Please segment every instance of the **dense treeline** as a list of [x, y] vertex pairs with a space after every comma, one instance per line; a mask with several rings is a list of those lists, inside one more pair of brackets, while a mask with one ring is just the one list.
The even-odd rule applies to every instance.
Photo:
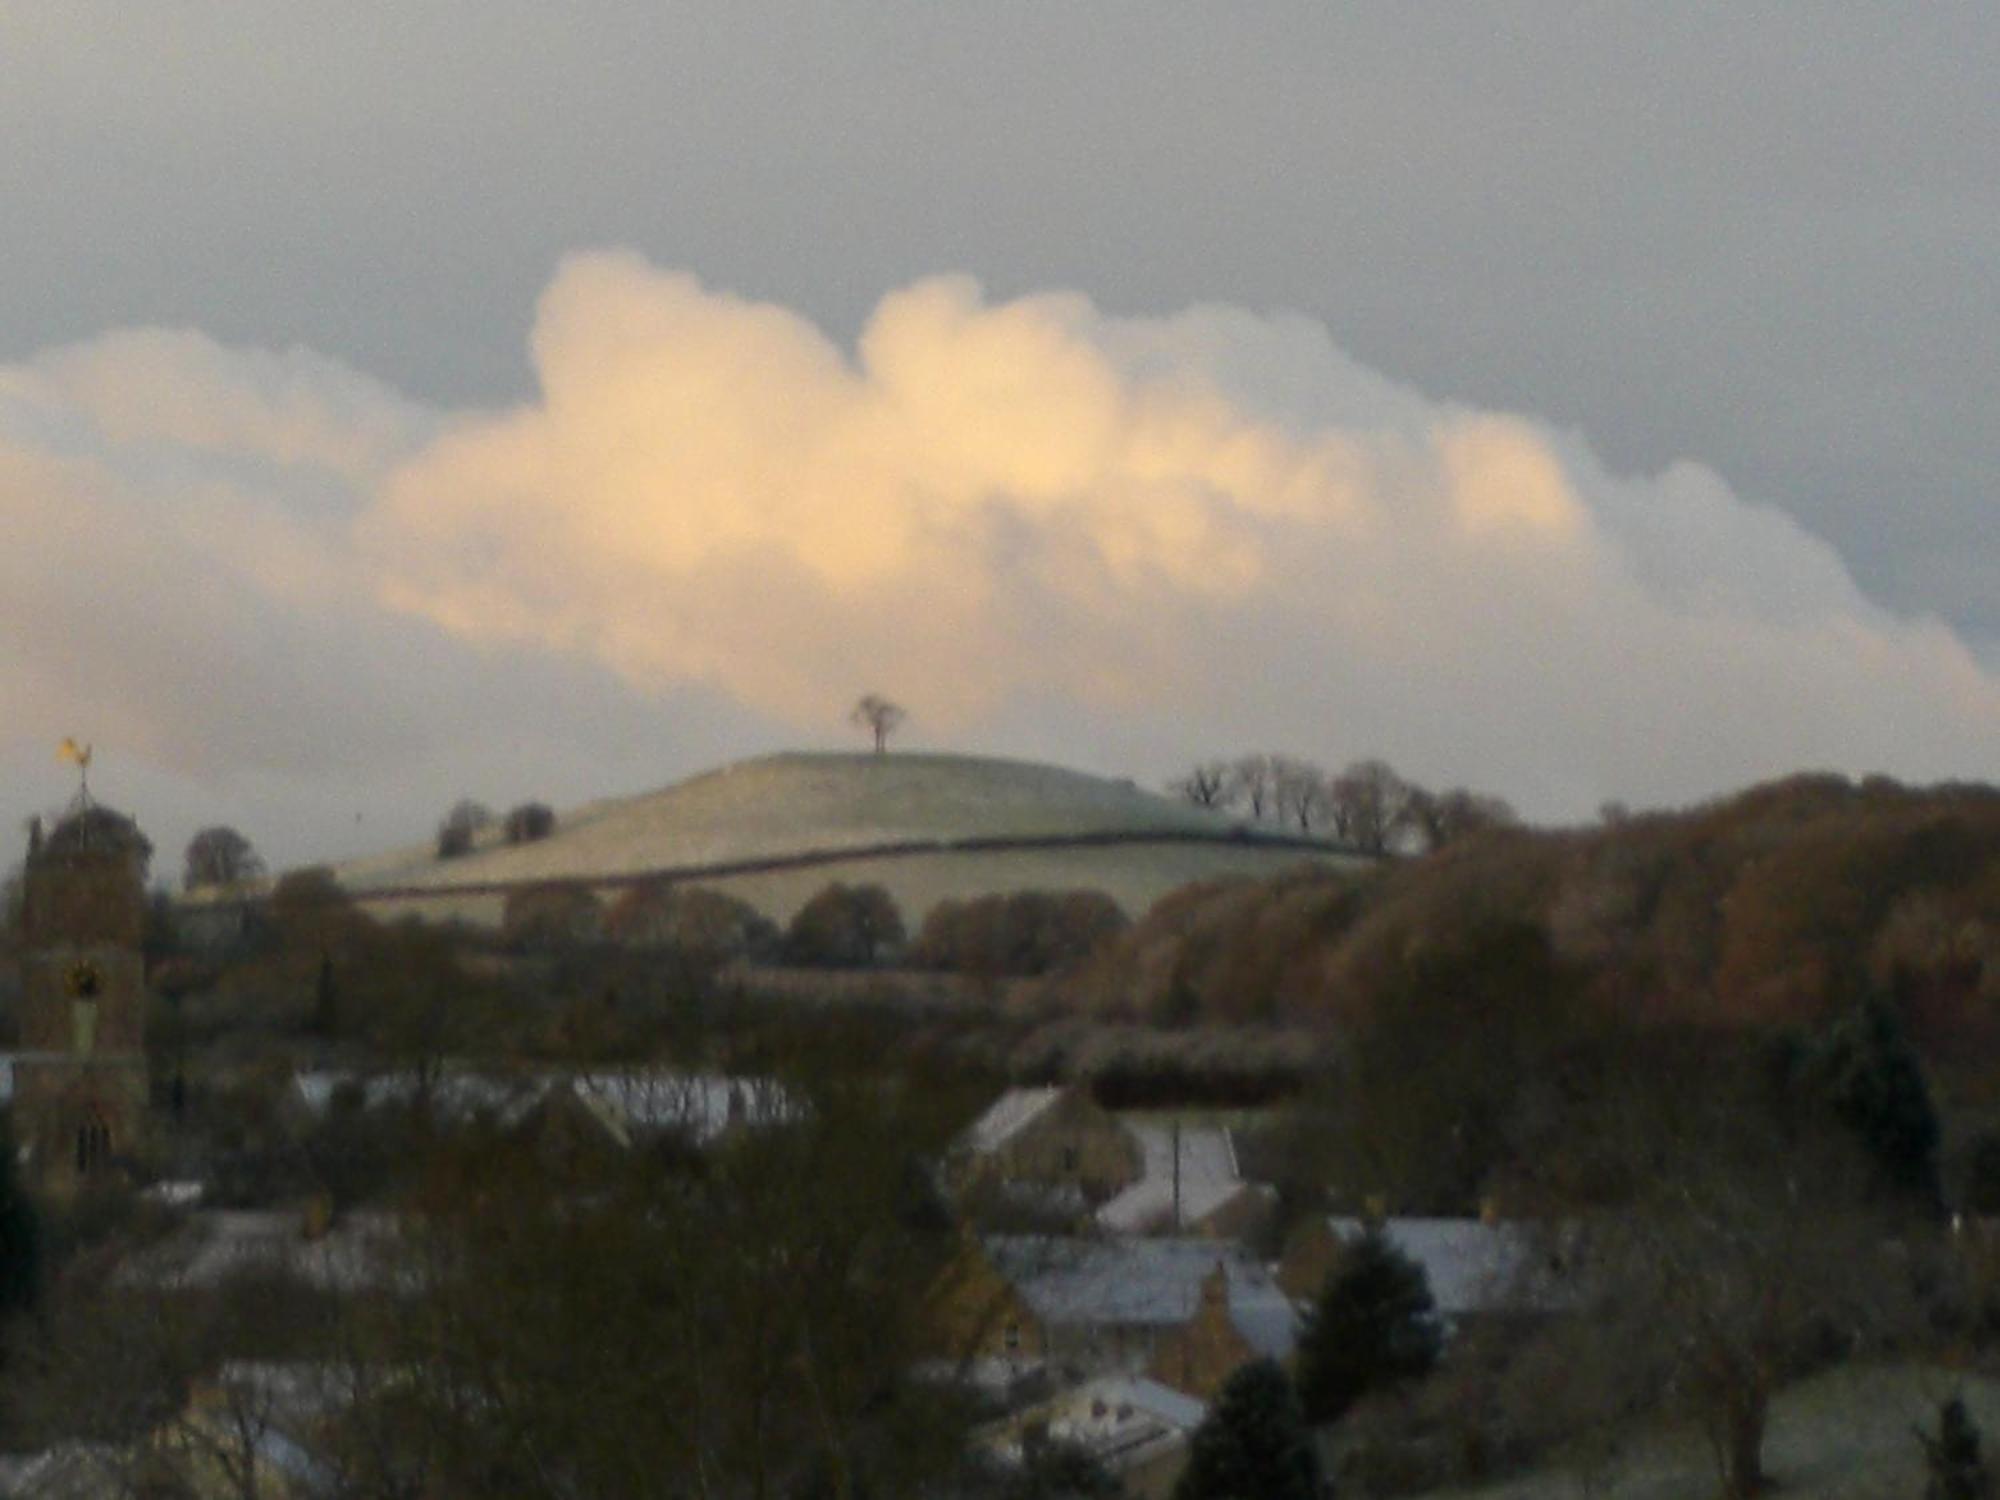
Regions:
[[1091, 1010], [1170, 1022], [1351, 1021], [1368, 1015], [1423, 969], [1434, 986], [1460, 968], [1493, 985], [1487, 946], [1500, 929], [1529, 930], [1584, 1000], [1636, 1021], [1736, 1025], [1811, 1022], [1871, 994], [1890, 994], [1928, 1049], [2000, 1042], [2000, 793], [1983, 787], [1911, 788], [1818, 775], [1777, 782], [1687, 813], [1628, 818], [1586, 831], [1489, 830], [1361, 881], [1308, 868], [1267, 882], [1214, 883], [1177, 892], [1048, 993]]

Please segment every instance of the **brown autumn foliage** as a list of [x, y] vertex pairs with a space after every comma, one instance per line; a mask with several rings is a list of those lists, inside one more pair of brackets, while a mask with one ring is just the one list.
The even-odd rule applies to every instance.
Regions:
[[506, 898], [501, 926], [503, 941], [516, 950], [548, 949], [599, 941], [605, 932], [605, 904], [590, 891], [560, 882], [514, 889]]
[[986, 976], [1027, 976], [1051, 972], [1085, 957], [1096, 945], [1128, 926], [1124, 913], [1110, 897], [1091, 889], [1060, 892], [1025, 891], [938, 902], [929, 913], [907, 959], [912, 967]]
[[777, 927], [753, 906], [728, 894], [698, 886], [658, 883], [631, 887], [614, 902], [606, 917], [606, 935], [624, 947], [636, 949], [673, 949], [717, 959], [749, 956], [766, 957], [776, 952], [780, 944]]
[[1812, 1022], [1870, 992], [1893, 994], [1919, 1042], [1931, 1051], [2000, 1043], [2000, 790], [1979, 786], [1910, 787], [1815, 774], [1771, 783], [1682, 813], [1650, 815], [1587, 830], [1494, 829], [1360, 878], [1308, 867], [1270, 880], [1213, 883], [1176, 892], [1070, 974], [1052, 979], [1031, 999], [1171, 1023], [1352, 1020], [1368, 1014], [1417, 972], [1473, 948], [1497, 927], [1526, 926], [1545, 935], [1551, 956], [1589, 1002], [1625, 1019], [1662, 1024], [1782, 1025]]

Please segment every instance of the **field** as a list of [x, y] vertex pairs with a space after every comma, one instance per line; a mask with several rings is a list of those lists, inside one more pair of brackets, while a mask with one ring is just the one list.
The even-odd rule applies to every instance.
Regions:
[[[501, 895], [490, 888], [557, 880], [620, 879], [655, 871], [720, 866], [774, 866], [700, 878], [700, 883], [738, 895], [781, 922], [829, 881], [885, 884], [913, 925], [938, 900], [1020, 889], [1092, 888], [1105, 891], [1136, 917], [1167, 891], [1193, 881], [1229, 875], [1269, 875], [1306, 859], [1340, 863], [1337, 853], [1241, 837], [1236, 821], [1115, 781], [1047, 765], [944, 755], [786, 754], [725, 767], [653, 793], [590, 804], [561, 816], [552, 838], [510, 847], [490, 833], [468, 856], [440, 861], [429, 843], [350, 863], [335, 871], [344, 885], [372, 904], [487, 922], [497, 918]], [[1079, 847], [949, 848], [965, 841], [1059, 841], [1105, 839]]]
[[[1986, 1437], [1989, 1462], [1994, 1462], [1995, 1439], [2000, 1436], [2000, 1379], [1930, 1366], [1846, 1366], [1787, 1390], [1775, 1404], [1765, 1448], [1766, 1469], [1774, 1482], [1773, 1494], [1800, 1500], [1871, 1500], [1924, 1494], [1924, 1465], [1916, 1429], [1936, 1435], [1939, 1402], [1955, 1393], [1961, 1395]], [[1503, 1484], [1437, 1493], [1441, 1500], [1711, 1500], [1718, 1487], [1708, 1449], [1698, 1433], [1673, 1426], [1635, 1436], [1623, 1451], [1596, 1461], [1554, 1466]]]

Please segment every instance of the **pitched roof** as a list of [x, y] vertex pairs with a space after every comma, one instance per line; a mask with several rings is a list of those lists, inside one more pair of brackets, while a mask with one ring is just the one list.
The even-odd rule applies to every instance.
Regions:
[[[1553, 1307], [1565, 1301], [1561, 1268], [1550, 1263], [1537, 1227], [1518, 1223], [1489, 1223], [1477, 1218], [1390, 1218], [1381, 1225], [1388, 1242], [1424, 1269], [1437, 1310], [1444, 1316]], [[1329, 1228], [1342, 1243], [1359, 1238], [1369, 1226], [1363, 1219], [1335, 1216], [1326, 1221]]]
[[237, 1275], [270, 1274], [286, 1276], [323, 1290], [351, 1291], [382, 1288], [409, 1278], [409, 1270], [399, 1267], [394, 1257], [399, 1223], [391, 1214], [357, 1213], [341, 1218], [322, 1236], [307, 1238], [298, 1213], [256, 1210], [231, 1210], [193, 1213], [176, 1232], [127, 1261], [116, 1278], [123, 1284], [187, 1289], [213, 1287]]
[[804, 1107], [773, 1080], [721, 1075], [634, 1071], [580, 1075], [569, 1082], [581, 1101], [602, 1108], [627, 1130], [642, 1132], [684, 1131], [698, 1142], [710, 1142], [734, 1124], [767, 1125], [799, 1120]]
[[[547, 1098], [568, 1089], [618, 1135], [685, 1129], [699, 1141], [710, 1141], [735, 1121], [766, 1124], [797, 1118], [801, 1108], [773, 1080], [655, 1070], [630, 1070], [581, 1074], [551, 1070], [517, 1075], [449, 1070], [429, 1083], [432, 1106], [443, 1115], [464, 1119], [487, 1116], [506, 1126], [516, 1124]], [[368, 1074], [339, 1070], [300, 1071], [293, 1079], [294, 1096], [314, 1115], [326, 1114], [342, 1090], [353, 1090], [364, 1108], [413, 1103], [420, 1091], [419, 1078], [409, 1071]]]
[[1289, 1352], [1297, 1337], [1297, 1312], [1265, 1268], [1238, 1249], [1211, 1241], [1175, 1239], [1070, 1239], [1022, 1236], [993, 1238], [983, 1242], [994, 1268], [1011, 1283], [1037, 1317], [1049, 1325], [1148, 1325], [1164, 1329], [1184, 1324], [1201, 1305], [1203, 1281], [1220, 1265], [1225, 1273], [1230, 1320], [1257, 1354], [1279, 1357]]
[[[1133, 1233], [1163, 1226], [1177, 1228], [1201, 1221], [1238, 1194], [1244, 1187], [1229, 1130], [1218, 1126], [1182, 1126], [1177, 1133], [1171, 1124], [1121, 1122], [1142, 1148], [1142, 1176], [1098, 1209], [1097, 1222], [1116, 1233]], [[1175, 1170], [1176, 1138], [1179, 1158], [1179, 1218], [1175, 1223]]]
[[1009, 1088], [966, 1130], [962, 1138], [965, 1148], [977, 1155], [985, 1155], [997, 1150], [1043, 1115], [1063, 1096], [1064, 1089], [1054, 1086], [1032, 1088]]

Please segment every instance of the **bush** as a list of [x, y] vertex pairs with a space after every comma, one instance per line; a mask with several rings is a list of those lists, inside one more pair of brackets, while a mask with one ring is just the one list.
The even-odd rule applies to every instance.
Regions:
[[1079, 890], [1059, 893], [1032, 891], [940, 902], [929, 914], [911, 953], [912, 966], [985, 976], [1035, 976], [1063, 967], [1088, 955], [1102, 939], [1122, 931], [1129, 923], [1116, 902], [1099, 891]]
[[834, 882], [800, 908], [787, 929], [785, 949], [787, 959], [800, 964], [833, 967], [866, 967], [876, 964], [904, 944], [906, 933], [902, 918], [887, 890], [878, 885], [849, 886]]
[[557, 820], [552, 809], [540, 802], [528, 802], [513, 808], [505, 817], [502, 834], [509, 845], [518, 845], [546, 839], [553, 833]]
[[552, 949], [595, 942], [603, 936], [605, 916], [602, 902], [589, 890], [570, 885], [553, 883], [514, 890], [505, 899], [501, 930], [507, 944], [519, 950]]
[[479, 832], [492, 823], [492, 813], [483, 804], [464, 798], [454, 805], [439, 826], [436, 847], [437, 856], [440, 860], [460, 857], [471, 852]]
[[769, 957], [779, 951], [780, 939], [777, 926], [750, 904], [720, 892], [700, 887], [658, 883], [636, 886], [624, 893], [612, 906], [606, 920], [607, 933], [617, 944], [638, 949], [669, 949], [710, 961], [738, 957]]

